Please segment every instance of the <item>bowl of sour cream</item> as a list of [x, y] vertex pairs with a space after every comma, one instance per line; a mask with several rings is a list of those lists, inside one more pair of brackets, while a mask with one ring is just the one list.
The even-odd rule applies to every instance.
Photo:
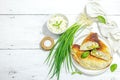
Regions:
[[55, 34], [60, 34], [64, 32], [68, 29], [68, 20], [66, 16], [62, 14], [53, 14], [55, 15], [51, 15], [51, 16], [47, 22], [47, 27], [49, 31]]

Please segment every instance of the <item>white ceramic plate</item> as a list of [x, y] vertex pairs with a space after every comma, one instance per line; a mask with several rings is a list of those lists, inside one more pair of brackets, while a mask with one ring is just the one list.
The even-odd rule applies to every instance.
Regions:
[[[106, 71], [109, 67], [109, 65], [107, 68], [99, 70], [92, 70], [86, 69], [81, 66], [72, 58], [72, 61], [75, 68], [76, 68], [84, 74], [89, 75], [98, 75]], [[84, 36], [78, 37], [79, 38], [75, 39], [74, 44], [79, 44], [79, 46], [87, 35], [82, 35]], [[105, 39], [100, 36], [98, 36], [99, 39], [105, 43], [108, 47], [110, 51], [111, 54], [112, 52], [111, 47], [110, 46], [106, 39]], [[112, 54], [111, 55], [112, 57]]]

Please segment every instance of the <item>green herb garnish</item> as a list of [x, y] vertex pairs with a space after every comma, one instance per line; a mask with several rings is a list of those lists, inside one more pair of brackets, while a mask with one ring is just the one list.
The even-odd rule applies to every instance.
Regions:
[[91, 51], [86, 51], [82, 53], [81, 58], [85, 58], [89, 56], [90, 52]]
[[72, 75], [76, 74], [80, 74], [81, 76], [82, 72], [78, 71], [73, 72], [71, 73]]
[[94, 49], [90, 52], [95, 53], [97, 52], [97, 51], [96, 47], [95, 49]]
[[110, 71], [113, 72], [117, 69], [117, 64], [112, 64], [110, 67]]
[[60, 28], [60, 26], [62, 22], [63, 21], [58, 22], [57, 20], [55, 24], [52, 25], [58, 28]]
[[[72, 66], [71, 53], [71, 47], [73, 43], [75, 34], [79, 29], [81, 30], [87, 27], [84, 26], [88, 26], [92, 24], [91, 18], [90, 20], [85, 14], [83, 14], [80, 16], [80, 20], [74, 24], [63, 33], [59, 38], [52, 49], [51, 49], [49, 54], [46, 60], [47, 64], [48, 62], [50, 67], [49, 75], [50, 73], [52, 74], [51, 78], [53, 78], [56, 74], [57, 80], [59, 80], [59, 79], [61, 68], [64, 62], [66, 68], [67, 68], [68, 71], [72, 70]], [[84, 27], [84, 28], [81, 28], [83, 27]]]
[[98, 21], [102, 23], [106, 24], [106, 21], [104, 17], [102, 16], [97, 16]]

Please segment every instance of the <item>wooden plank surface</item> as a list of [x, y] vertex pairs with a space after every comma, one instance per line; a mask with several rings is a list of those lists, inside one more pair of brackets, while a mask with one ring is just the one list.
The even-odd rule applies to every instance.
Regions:
[[[49, 70], [48, 65], [44, 64], [44, 62], [48, 54], [49, 53], [41, 50], [0, 50], [0, 80], [49, 80], [48, 76], [47, 74]], [[64, 69], [62, 69], [61, 74], [61, 78], [59, 79], [64, 80], [80, 80], [78, 79], [86, 80], [90, 79], [95, 80], [102, 80], [106, 79], [107, 80], [111, 80], [111, 78], [116, 78], [116, 80], [119, 80], [120, 68], [120, 63], [115, 61], [119, 61], [120, 59], [116, 53], [114, 56], [114, 58], [113, 63], [117, 63], [118, 65], [118, 67], [116, 71], [112, 73], [111, 73], [109, 69], [103, 74], [96, 76], [88, 76], [81, 74], [83, 75], [74, 74], [76, 75], [71, 75], [71, 73], [66, 73]], [[57, 79], [52, 79], [55, 80]]]
[[[90, 1], [92, 1], [92, 0], [4, 0], [0, 0], [0, 14], [50, 14], [57, 13], [72, 14], [78, 14], [82, 12], [85, 5], [86, 4]], [[93, 1], [97, 1], [102, 5], [106, 12], [110, 15], [118, 15], [120, 14], [120, 10], [119, 7], [120, 1], [118, 0], [94, 0]]]
[[[52, 36], [56, 41], [59, 36], [60, 35], [55, 35], [51, 33], [47, 30], [46, 23], [50, 16], [50, 14], [59, 13], [67, 14], [66, 15], [69, 20], [69, 25], [73, 24], [76, 20], [77, 17], [79, 13], [83, 11], [83, 8], [87, 2], [92, 1], [90, 0], [0, 0], [0, 80], [49, 80], [48, 76], [47, 74], [49, 69], [47, 64], [43, 64], [46, 57], [49, 53], [50, 52], [42, 50], [39, 44], [42, 38], [46, 35]], [[114, 57], [113, 63], [117, 63], [118, 67], [116, 71], [112, 73], [108, 70], [103, 74], [96, 76], [91, 76], [81, 75], [75, 74], [77, 75], [71, 75], [71, 73], [66, 73], [64, 69], [62, 71], [61, 78], [59, 79], [64, 80], [114, 80], [119, 80], [120, 76], [119, 77], [120, 71], [120, 65], [119, 60], [120, 62], [120, 56], [118, 56], [115, 52], [113, 57]], [[119, 9], [120, 0], [97, 0], [103, 7], [107, 13], [109, 18], [114, 21], [117, 22], [119, 28], [120, 22], [120, 7]], [[57, 79], [52, 79], [55, 80]]]
[[[55, 39], [59, 38], [58, 37], [58, 35], [55, 35], [51, 33], [47, 30], [46, 22], [50, 15], [31, 15], [33, 16], [29, 15], [10, 15], [4, 16], [6, 15], [2, 16], [1, 14], [0, 19], [0, 27], [1, 25], [0, 30], [1, 30], [0, 33], [1, 38], [0, 40], [1, 46], [0, 44], [0, 49], [19, 49], [24, 48], [28, 49], [29, 48], [34, 49], [32, 48], [37, 49], [39, 49], [39, 44], [42, 38], [46, 35], [50, 35]], [[69, 17], [69, 24], [70, 22], [69, 26], [70, 25], [75, 21], [76, 17], [76, 15], [67, 15], [68, 19]]]
[[[51, 33], [47, 30], [46, 22], [50, 15], [3, 15], [5, 16], [0, 15], [0, 31], [1, 29], [0, 34], [0, 49], [30, 49], [28, 48], [33, 49], [38, 49], [40, 48], [39, 44], [41, 40], [45, 35], [49, 35], [53, 37], [56, 40], [58, 37], [58, 35], [55, 35]], [[77, 17], [77, 15], [65, 15], [68, 17], [69, 21], [69, 25], [73, 24], [75, 21]], [[109, 16], [110, 19], [116, 21], [119, 26], [120, 24], [120, 16]]]

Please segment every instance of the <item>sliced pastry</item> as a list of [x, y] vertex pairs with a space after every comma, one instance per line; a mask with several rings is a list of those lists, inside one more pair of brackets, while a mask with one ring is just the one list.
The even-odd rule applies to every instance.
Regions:
[[94, 49], [91, 51], [91, 55], [105, 60], [110, 60], [111, 58], [111, 56], [109, 48], [100, 40], [99, 41], [99, 46], [100, 46], [98, 49]]
[[97, 33], [95, 33], [91, 32], [84, 40], [81, 45], [80, 50], [91, 50], [97, 48], [99, 48], [99, 43], [97, 42], [99, 42]]
[[74, 44], [72, 47], [72, 51], [71, 49], [72, 53], [72, 56], [73, 58], [78, 64], [87, 69], [94, 70], [98, 70], [103, 69], [107, 67], [111, 64], [112, 60], [112, 56], [111, 55], [110, 50], [105, 43], [101, 41], [98, 37], [97, 33], [93, 33], [93, 32], [89, 34], [83, 41], [81, 45], [81, 46], [77, 44]]
[[[76, 64], [78, 64], [84, 68], [91, 70], [99, 70], [104, 69], [109, 66], [112, 61], [112, 57], [111, 56], [109, 60], [105, 60], [97, 57], [94, 57], [97, 55], [92, 56], [92, 55], [87, 56], [89, 57], [83, 58], [81, 57], [82, 55], [85, 51], [79, 49], [80, 47], [81, 46], [76, 44], [72, 46], [72, 56], [74, 61], [78, 63]], [[109, 53], [109, 55], [110, 55], [110, 54]]]

